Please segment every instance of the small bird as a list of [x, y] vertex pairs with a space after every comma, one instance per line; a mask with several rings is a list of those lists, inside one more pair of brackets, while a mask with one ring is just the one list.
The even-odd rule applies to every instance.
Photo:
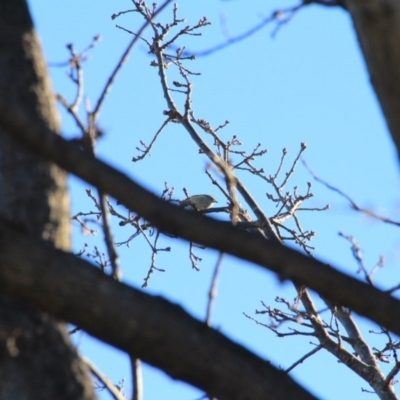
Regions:
[[195, 195], [191, 196], [186, 199], [179, 202], [180, 205], [185, 207], [186, 208], [194, 210], [199, 211], [205, 210], [209, 208], [215, 203], [217, 202], [217, 200], [211, 196], [206, 194], [202, 194], [200, 195]]

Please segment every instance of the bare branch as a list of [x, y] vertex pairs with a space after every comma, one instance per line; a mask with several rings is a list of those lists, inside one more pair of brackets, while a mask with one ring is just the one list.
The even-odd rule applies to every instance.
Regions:
[[327, 182], [320, 178], [315, 174], [304, 160], [301, 160], [303, 164], [316, 181], [321, 183], [329, 189], [337, 193], [346, 199], [354, 210], [359, 211], [367, 216], [381, 221], [390, 224], [397, 226], [400, 226], [400, 222], [392, 220], [386, 217], [377, 214], [370, 210], [361, 207], [348, 195], [341, 190], [333, 186]]
[[224, 256], [224, 253], [220, 253], [218, 259], [218, 260], [215, 266], [213, 275], [210, 287], [208, 301], [207, 306], [206, 319], [205, 323], [206, 321], [207, 326], [211, 326], [211, 318], [213, 303], [217, 295], [217, 283], [219, 274]]
[[[135, 211], [163, 231], [185, 238], [256, 263], [279, 274], [281, 278], [303, 283], [327, 298], [349, 307], [355, 311], [400, 334], [400, 326], [397, 319], [392, 318], [393, 313], [400, 312], [400, 303], [389, 295], [377, 289], [373, 288], [337, 271], [324, 263], [312, 259], [272, 241], [267, 241], [256, 235], [235, 228], [226, 223], [206, 218], [199, 213], [190, 212], [171, 205], [159, 199], [123, 174], [97, 159], [92, 155], [82, 150], [79, 146], [60, 137], [54, 132], [33, 121], [0, 98], [0, 125], [22, 144], [43, 157], [56, 163], [96, 187], [113, 196], [130, 209]], [[193, 226], [198, 227], [194, 231]], [[340, 291], [335, 289], [341, 287]]]
[[[114, 69], [100, 95], [96, 105], [92, 113], [93, 121], [97, 119], [101, 108], [106, 96], [110, 89], [118, 73], [127, 59], [132, 49], [144, 31], [149, 25], [154, 17], [163, 11], [164, 8], [170, 4], [170, 0], [166, 0], [148, 20], [144, 23], [128, 46]], [[115, 13], [112, 18], [115, 19]]]
[[109, 378], [100, 371], [89, 359], [82, 357], [81, 357], [84, 362], [88, 367], [91, 373], [98, 379], [102, 382], [104, 386], [110, 394], [114, 400], [126, 400], [125, 396], [124, 396], [118, 388], [111, 382]]
[[[29, 303], [59, 318], [72, 322], [94, 336], [152, 365], [162, 369], [175, 379], [183, 380], [222, 400], [240, 400], [248, 397], [254, 400], [265, 400], [265, 393], [270, 393], [273, 387], [274, 398], [281, 400], [291, 398], [308, 400], [315, 399], [285, 374], [201, 322], [194, 319], [180, 307], [161, 298], [148, 295], [118, 282], [83, 260], [64, 252], [52, 248], [44, 242], [32, 240], [6, 224], [0, 222], [0, 289], [3, 293]], [[109, 315], [113, 315], [113, 324], [109, 323]]]
[[314, 349], [307, 353], [297, 361], [288, 368], [284, 370], [286, 371], [284, 372], [288, 373], [298, 365], [304, 362], [305, 360], [313, 355], [323, 348], [322, 344], [318, 346], [317, 345]]

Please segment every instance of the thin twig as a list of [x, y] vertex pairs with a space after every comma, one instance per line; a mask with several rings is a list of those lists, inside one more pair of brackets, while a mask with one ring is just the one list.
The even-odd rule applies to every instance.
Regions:
[[92, 374], [103, 383], [105, 388], [109, 391], [110, 395], [116, 400], [126, 400], [126, 399], [121, 392], [110, 379], [99, 370], [91, 361], [86, 358], [82, 356], [81, 357], [83, 361], [87, 366]]
[[117, 251], [116, 251], [112, 233], [111, 230], [109, 220], [110, 213], [108, 208], [106, 205], [107, 200], [105, 195], [98, 189], [98, 194], [99, 198], [102, 217], [102, 224], [105, 242], [112, 270], [112, 275], [114, 279], [121, 280], [121, 273], [119, 267], [119, 259]]
[[217, 286], [218, 276], [220, 272], [222, 264], [223, 259], [225, 254], [224, 253], [220, 253], [217, 262], [215, 266], [210, 288], [208, 295], [208, 299], [206, 317], [206, 321], [205, 321], [208, 326], [211, 326], [211, 317], [213, 305], [215, 299], [217, 294]]
[[284, 371], [286, 373], [288, 373], [298, 365], [302, 363], [308, 358], [323, 348], [323, 346], [321, 344], [314, 348], [314, 349], [307, 353], [297, 361]]
[[153, 138], [149, 145], [147, 147], [142, 141], [141, 144], [146, 148], [143, 150], [136, 148], [138, 151], [142, 151], [142, 153], [140, 156], [131, 158], [133, 162], [135, 162], [139, 161], [145, 158], [147, 154], [149, 154], [156, 140], [161, 132], [168, 123], [169, 121], [170, 123], [170, 118], [167, 118], [163, 123], [162, 125], [156, 133]]
[[302, 162], [305, 167], [316, 181], [321, 183], [329, 189], [337, 193], [348, 201], [353, 209], [362, 213], [372, 218], [377, 219], [385, 223], [391, 224], [400, 227], [400, 221], [395, 221], [383, 216], [378, 215], [370, 210], [360, 207], [351, 197], [344, 192], [338, 188], [333, 186], [316, 175], [304, 160]]
[[[126, 61], [130, 52], [136, 43], [139, 39], [141, 35], [151, 22], [151, 19], [148, 19], [142, 26], [138, 31], [135, 37], [129, 44], [127, 48], [108, 79], [106, 84], [102, 92], [92, 113], [94, 122], [96, 120], [99, 114], [100, 109], [110, 88], [122, 66]], [[170, 4], [170, 0], [167, 0], [157, 9], [152, 17], [153, 19], [157, 15], [169, 4]]]

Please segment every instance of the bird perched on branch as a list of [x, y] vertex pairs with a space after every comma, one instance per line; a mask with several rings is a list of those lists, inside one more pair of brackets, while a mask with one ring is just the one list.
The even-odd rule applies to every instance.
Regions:
[[199, 211], [205, 210], [209, 208], [215, 203], [217, 202], [217, 200], [211, 196], [206, 194], [203, 194], [199, 195], [195, 195], [191, 196], [186, 199], [179, 202], [180, 205], [186, 208], [194, 210]]

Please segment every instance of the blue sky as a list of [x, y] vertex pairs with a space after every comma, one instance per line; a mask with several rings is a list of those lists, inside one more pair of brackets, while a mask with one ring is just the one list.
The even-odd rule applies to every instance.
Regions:
[[[259, 143], [270, 152], [258, 163], [270, 174], [276, 170], [284, 147], [288, 149], [287, 166], [296, 156], [302, 141], [308, 145], [303, 157], [317, 175], [350, 195], [358, 204], [395, 219], [399, 219], [398, 202], [398, 167], [395, 151], [369, 80], [350, 19], [342, 9], [309, 6], [302, 10], [272, 38], [272, 24], [247, 40], [191, 63], [190, 67], [202, 75], [194, 77], [193, 109], [197, 117], [206, 119], [216, 127], [227, 119], [231, 122], [221, 135], [225, 139], [237, 134], [247, 152]], [[209, 193], [224, 203], [223, 198], [204, 173], [207, 162], [185, 131], [174, 123], [163, 132], [148, 158], [138, 164], [130, 162], [141, 139], [148, 143], [165, 118], [162, 112], [167, 108], [161, 92], [156, 70], [149, 66], [151, 59], [143, 43], [139, 43], [118, 77], [106, 102], [98, 123], [105, 134], [98, 144], [98, 156], [119, 168], [156, 193], [161, 193], [165, 182], [174, 187], [176, 197], [183, 198], [184, 186], [191, 194]], [[131, 1], [98, 2], [86, 0], [80, 2], [35, 0], [29, 2], [47, 61], [55, 64], [67, 60], [66, 43], [73, 43], [78, 51], [87, 46], [93, 36], [100, 34], [103, 40], [90, 53], [85, 66], [85, 94], [94, 105], [108, 77], [132, 37], [114, 26], [119, 24], [135, 32], [142, 23], [138, 15], [129, 14], [112, 21], [112, 13], [132, 8]], [[387, 265], [375, 277], [378, 287], [390, 287], [398, 282], [399, 235], [395, 228], [353, 212], [346, 200], [314, 181], [305, 168], [299, 165], [288, 187], [306, 191], [308, 181], [312, 182], [313, 199], [309, 200], [308, 207], [322, 207], [330, 203], [329, 212], [305, 212], [301, 216], [302, 227], [317, 232], [312, 242], [316, 256], [355, 276], [357, 269], [349, 244], [337, 232], [353, 235], [361, 246], [367, 267], [372, 268], [383, 253]], [[292, 300], [296, 295], [290, 283], [280, 283], [276, 276], [227, 256], [222, 268], [212, 324], [233, 339], [285, 369], [314, 347], [307, 338], [280, 339], [244, 317], [243, 312], [252, 314], [262, 301], [273, 306], [277, 295]], [[164, 244], [173, 246], [172, 254], [158, 254], [158, 266], [167, 272], [153, 274], [147, 292], [160, 295], [180, 304], [195, 317], [204, 319], [208, 288], [217, 256], [214, 251], [200, 252], [203, 259], [200, 272], [193, 271], [187, 258], [188, 246], [183, 241], [163, 239]], [[183, 43], [189, 50], [202, 51], [254, 25], [274, 10], [295, 4], [295, 1], [233, 1], [181, 1], [178, 14], [192, 24], [205, 15], [212, 25], [203, 29], [201, 37], [190, 37]], [[361, 392], [367, 385], [328, 354], [321, 352], [296, 368], [291, 375], [320, 398], [330, 400], [341, 398], [364, 399], [368, 395]], [[80, 332], [75, 339], [79, 349], [116, 382], [125, 379], [128, 394], [130, 389], [128, 361], [126, 356]], [[169, 399], [199, 399], [202, 392], [168, 378], [165, 374], [149, 367], [144, 367], [144, 400]], [[119, 248], [124, 279], [135, 287], [141, 286], [150, 262], [150, 253], [143, 239], [133, 241], [131, 248]], [[272, 189], [252, 176], [239, 175], [269, 215], [275, 210], [265, 196]], [[93, 210], [93, 206], [85, 195], [86, 185], [71, 177], [72, 212]], [[66, 75], [66, 68], [50, 67], [54, 90], [71, 99], [75, 90]], [[85, 241], [91, 246], [101, 243], [101, 237], [83, 237], [75, 226], [74, 245], [79, 249]], [[68, 137], [77, 135], [77, 127], [61, 109], [63, 133]], [[379, 345], [379, 338], [367, 332], [372, 326], [359, 317], [363, 333], [373, 345]], [[116, 240], [129, 237], [129, 228], [115, 228]], [[171, 15], [168, 9], [160, 16], [163, 21]], [[99, 398], [110, 398], [102, 391]]]

